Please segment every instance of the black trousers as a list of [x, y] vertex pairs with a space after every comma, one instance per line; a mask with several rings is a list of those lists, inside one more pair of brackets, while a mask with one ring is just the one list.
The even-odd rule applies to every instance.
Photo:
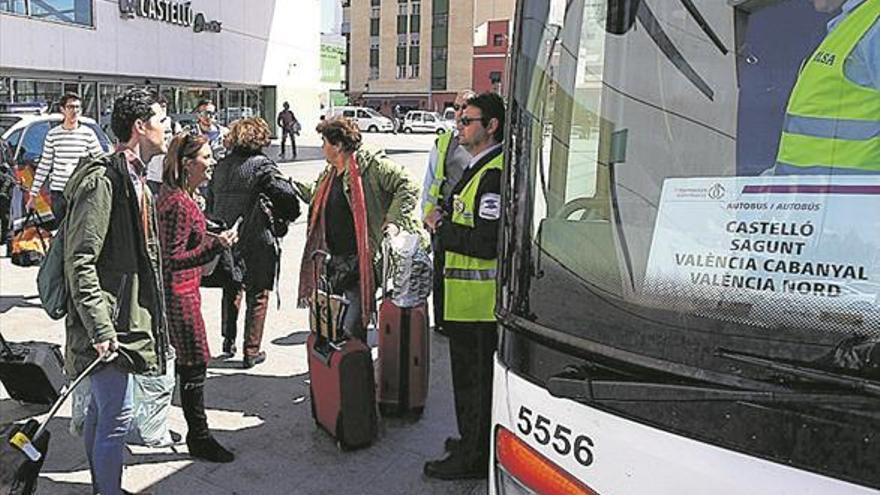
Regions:
[[433, 264], [433, 288], [432, 299], [435, 328], [444, 328], [443, 320], [444, 310], [444, 275], [445, 251], [439, 241], [439, 236], [435, 235], [432, 238]]
[[292, 152], [293, 157], [296, 157], [297, 153], [296, 142], [296, 135], [291, 131], [286, 130], [282, 130], [282, 134], [280, 146], [281, 148], [281, 154], [284, 155], [285, 153], [285, 144], [289, 136], [291, 144]]
[[497, 322], [461, 322], [447, 321], [445, 326], [449, 342], [455, 408], [459, 433], [461, 438], [460, 449], [461, 454], [480, 462], [487, 460], [489, 456], [491, 436], [491, 419], [493, 356], [497, 346]]

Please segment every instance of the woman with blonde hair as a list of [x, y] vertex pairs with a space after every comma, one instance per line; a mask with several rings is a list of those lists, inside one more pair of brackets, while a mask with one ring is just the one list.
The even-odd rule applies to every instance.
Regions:
[[204, 401], [204, 389], [207, 365], [211, 357], [201, 311], [200, 283], [203, 266], [224, 248], [231, 246], [237, 241], [237, 232], [230, 230], [217, 234], [209, 234], [206, 229], [206, 219], [193, 197], [198, 187], [207, 181], [214, 162], [211, 148], [206, 138], [185, 133], [172, 138], [163, 166], [163, 182], [159, 192], [157, 214], [163, 265], [166, 310], [170, 340], [177, 353], [176, 369], [180, 382], [181, 403], [188, 428], [187, 443], [191, 456], [214, 462], [231, 462], [235, 456], [213, 439], [208, 427]]
[[234, 266], [243, 268], [241, 276], [237, 277], [234, 269], [223, 285], [221, 324], [224, 354], [234, 356], [237, 331], [237, 322], [243, 291], [245, 296], [246, 308], [244, 327], [243, 366], [248, 369], [266, 360], [266, 353], [260, 349], [270, 292], [274, 287], [280, 259], [280, 238], [286, 234], [288, 223], [294, 221], [300, 214], [299, 204], [290, 182], [282, 177], [277, 165], [265, 155], [264, 149], [270, 142], [271, 132], [266, 121], [258, 117], [240, 119], [232, 124], [226, 137], [227, 156], [218, 164], [208, 189], [207, 208], [210, 217], [232, 225], [243, 219], [239, 230], [242, 241], [233, 251]]

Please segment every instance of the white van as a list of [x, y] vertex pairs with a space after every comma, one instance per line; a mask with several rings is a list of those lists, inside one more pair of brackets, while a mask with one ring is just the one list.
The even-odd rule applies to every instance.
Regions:
[[428, 132], [441, 134], [454, 128], [454, 122], [449, 122], [443, 119], [438, 113], [418, 110], [414, 110], [407, 113], [404, 119], [403, 126], [403, 133], [422, 132]]
[[358, 124], [358, 128], [362, 131], [369, 132], [392, 132], [394, 129], [394, 125], [391, 119], [382, 115], [374, 110], [366, 107], [342, 106], [334, 107], [328, 114], [329, 117], [336, 117], [341, 116], [352, 119]]
[[454, 127], [456, 125], [455, 118], [455, 109], [452, 107], [447, 107], [443, 113], [443, 120], [449, 123]]

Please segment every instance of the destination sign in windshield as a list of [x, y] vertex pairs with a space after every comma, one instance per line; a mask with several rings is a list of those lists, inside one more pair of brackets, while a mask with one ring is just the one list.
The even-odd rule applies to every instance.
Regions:
[[759, 324], [804, 324], [870, 331], [868, 321], [878, 316], [880, 287], [880, 190], [880, 177], [862, 176], [778, 176], [670, 179], [664, 182], [644, 284], [644, 295], [667, 303], [692, 305], [696, 309], [711, 309]]

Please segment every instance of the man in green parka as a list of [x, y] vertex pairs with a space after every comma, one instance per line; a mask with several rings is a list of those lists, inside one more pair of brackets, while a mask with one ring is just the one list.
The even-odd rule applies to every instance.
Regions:
[[95, 494], [120, 495], [125, 436], [132, 418], [132, 373], [155, 375], [165, 373], [165, 357], [168, 345], [164, 309], [159, 247], [153, 199], [145, 181], [146, 165], [154, 155], [167, 152], [164, 136], [166, 114], [152, 93], [133, 87], [115, 101], [111, 123], [113, 131], [121, 142], [115, 153], [79, 165], [67, 185], [64, 193], [69, 205], [64, 245], [65, 277], [70, 293], [66, 323], [66, 361], [69, 375], [79, 374], [98, 356], [118, 350], [119, 358], [90, 375], [91, 397], [84, 428], [84, 438]]

